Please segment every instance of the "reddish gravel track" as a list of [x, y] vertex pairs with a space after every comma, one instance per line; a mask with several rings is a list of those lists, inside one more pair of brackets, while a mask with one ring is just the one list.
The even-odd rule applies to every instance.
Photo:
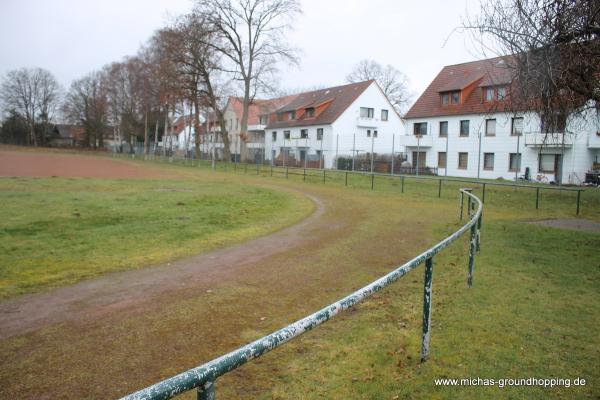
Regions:
[[59, 153], [54, 154], [34, 151], [17, 151], [0, 149], [0, 177], [57, 177], [78, 178], [124, 179], [147, 178], [169, 178], [177, 175], [175, 173], [148, 166], [140, 166], [126, 161], [94, 156]]

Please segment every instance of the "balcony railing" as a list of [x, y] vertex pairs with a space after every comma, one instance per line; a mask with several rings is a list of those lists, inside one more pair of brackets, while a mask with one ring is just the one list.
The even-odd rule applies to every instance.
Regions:
[[432, 135], [427, 135], [417, 136], [412, 134], [410, 135], [399, 135], [399, 143], [401, 146], [412, 147], [431, 147], [433, 144], [433, 139]]
[[573, 139], [571, 134], [565, 133], [551, 133], [532, 132], [524, 134], [524, 142], [525, 146], [536, 147], [571, 147], [573, 143]]

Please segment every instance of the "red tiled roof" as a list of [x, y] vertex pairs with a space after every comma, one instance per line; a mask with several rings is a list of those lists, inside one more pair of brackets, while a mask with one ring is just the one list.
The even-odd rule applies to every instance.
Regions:
[[[298, 126], [329, 124], [333, 123], [358, 97], [369, 86], [375, 81], [373, 80], [366, 81], [297, 94], [293, 100], [276, 111], [278, 113], [289, 111], [296, 111], [296, 119], [281, 121], [277, 121], [276, 118], [271, 118], [267, 128], [270, 129]], [[315, 108], [315, 117], [305, 117], [303, 111], [307, 108]]]
[[[443, 68], [407, 113], [404, 118], [420, 118], [438, 116], [487, 113], [492, 108], [497, 111], [503, 111], [507, 105], [503, 102], [483, 102], [481, 87], [500, 85], [509, 85], [512, 81], [512, 70], [508, 64], [510, 57], [497, 57], [489, 59], [447, 66]], [[462, 90], [462, 103], [453, 105], [441, 105], [440, 92]]]
[[[248, 125], [259, 125], [259, 116], [269, 114], [286, 104], [292, 101], [298, 95], [291, 95], [272, 99], [254, 99], [250, 104], [248, 110]], [[241, 120], [243, 111], [243, 99], [236, 97], [229, 97], [229, 104], [233, 109], [237, 117]]]

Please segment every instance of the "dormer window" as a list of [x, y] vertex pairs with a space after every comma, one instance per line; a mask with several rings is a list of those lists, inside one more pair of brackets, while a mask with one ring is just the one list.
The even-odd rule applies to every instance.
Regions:
[[491, 86], [483, 88], [483, 99], [485, 102], [500, 101], [504, 100], [506, 97], [507, 90], [505, 86]]
[[459, 104], [460, 100], [460, 91], [454, 91], [450, 92], [445, 92], [441, 94], [441, 102], [443, 106], [446, 106], [450, 104]]
[[493, 101], [494, 97], [494, 91], [493, 87], [486, 87], [488, 88], [484, 88], [484, 95], [485, 101], [490, 102], [488, 101]]
[[308, 108], [306, 108], [305, 114], [306, 118], [314, 118], [315, 114], [315, 109], [312, 107]]
[[266, 125], [267, 123], [267, 116], [265, 115], [259, 117], [259, 125]]
[[500, 101], [504, 100], [504, 99], [506, 96], [506, 88], [503, 86], [497, 88], [497, 100]]
[[289, 120], [293, 120], [296, 119], [296, 113], [294, 109], [293, 111], [289, 111], [288, 114], [288, 118]]

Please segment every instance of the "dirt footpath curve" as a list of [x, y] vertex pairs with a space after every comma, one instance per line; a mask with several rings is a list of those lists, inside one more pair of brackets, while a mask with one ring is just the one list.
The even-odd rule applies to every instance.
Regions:
[[316, 197], [305, 193], [316, 205], [316, 210], [307, 218], [297, 224], [268, 235], [231, 247], [153, 267], [108, 274], [102, 277], [59, 288], [46, 292], [26, 295], [0, 303], [0, 339], [31, 332], [43, 327], [63, 322], [96, 317], [108, 313], [135, 307], [143, 302], [167, 292], [185, 288], [225, 281], [231, 276], [235, 275], [238, 269], [284, 251], [300, 246], [312, 237], [311, 233], [325, 228], [320, 220], [325, 208], [322, 201]]

